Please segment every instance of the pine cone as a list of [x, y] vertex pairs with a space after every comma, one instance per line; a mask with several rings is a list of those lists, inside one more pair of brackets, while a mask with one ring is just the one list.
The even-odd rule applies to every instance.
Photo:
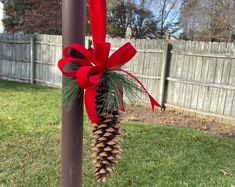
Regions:
[[121, 157], [121, 153], [122, 151], [120, 147], [121, 142], [124, 140], [117, 136], [122, 134], [120, 119], [120, 115], [117, 104], [114, 104], [108, 112], [104, 108], [104, 104], [107, 94], [107, 86], [102, 82], [97, 89], [96, 102], [96, 107], [97, 113], [101, 120], [101, 124], [92, 124], [92, 146], [94, 147], [94, 151], [93, 156], [96, 158], [93, 162], [96, 168], [95, 176], [96, 174], [97, 181], [106, 182], [109, 177], [114, 170], [114, 165]]

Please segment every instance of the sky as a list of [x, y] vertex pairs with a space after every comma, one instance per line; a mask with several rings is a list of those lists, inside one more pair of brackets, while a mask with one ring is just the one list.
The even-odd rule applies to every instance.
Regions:
[[[177, 6], [172, 10], [167, 18], [166, 23], [173, 21], [171, 20], [175, 21], [178, 21], [180, 17], [180, 13], [181, 1], [183, 0], [177, 0], [178, 2], [177, 1]], [[151, 4], [150, 3], [150, 7], [148, 7], [153, 13], [156, 17], [159, 17], [160, 8], [160, 4], [161, 0], [153, 0]], [[173, 35], [178, 36], [179, 36], [181, 32], [181, 30], [180, 30]], [[172, 5], [170, 4], [176, 0], [169, 0], [170, 3], [167, 5]], [[136, 3], [140, 3], [140, 0], [135, 0]]]

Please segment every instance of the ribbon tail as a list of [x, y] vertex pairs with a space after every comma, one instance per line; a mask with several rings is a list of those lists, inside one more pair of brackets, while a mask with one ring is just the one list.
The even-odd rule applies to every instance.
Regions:
[[85, 93], [84, 100], [86, 109], [88, 116], [92, 123], [95, 123], [100, 124], [100, 119], [97, 114], [96, 109], [96, 95], [97, 89], [96, 87], [92, 87], [87, 89], [86, 88]]
[[151, 95], [147, 90], [143, 84], [139, 79], [129, 72], [122, 69], [119, 69], [119, 71], [121, 71], [127, 74], [131, 77], [136, 81], [138, 82], [145, 92], [149, 97], [152, 109], [152, 111], [154, 111], [154, 107], [157, 106], [157, 107], [161, 107], [161, 106]]
[[153, 112], [154, 110], [154, 106], [161, 107], [161, 105], [148, 93], [147, 93], [150, 99], [152, 110]]
[[123, 98], [124, 93], [123, 88], [124, 87], [120, 84], [118, 84], [117, 87], [118, 87], [118, 91], [120, 95], [120, 99], [118, 103], [119, 105], [119, 110], [123, 112], [125, 112], [125, 106]]

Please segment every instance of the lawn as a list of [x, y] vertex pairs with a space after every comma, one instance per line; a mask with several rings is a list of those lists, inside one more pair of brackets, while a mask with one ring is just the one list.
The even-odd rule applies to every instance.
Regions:
[[[219, 186], [230, 187], [235, 184], [235, 140], [221, 137], [215, 137], [199, 131], [191, 129], [183, 129], [158, 125], [150, 125], [138, 123], [128, 123], [124, 124], [124, 129], [128, 132], [124, 137], [125, 141], [123, 145], [123, 159], [116, 165], [116, 172], [110, 181], [105, 185], [98, 185], [95, 181], [91, 159], [90, 136], [89, 138], [90, 128], [87, 118], [84, 124], [84, 179], [83, 183], [85, 187], [94, 187], [98, 186], [117, 187], [135, 186], [136, 187], [165, 187], [208, 186], [215, 187]], [[60, 118], [61, 94], [61, 90], [35, 85], [32, 86], [28, 84], [0, 81], [0, 187], [55, 187], [60, 186], [60, 150], [61, 122]]]

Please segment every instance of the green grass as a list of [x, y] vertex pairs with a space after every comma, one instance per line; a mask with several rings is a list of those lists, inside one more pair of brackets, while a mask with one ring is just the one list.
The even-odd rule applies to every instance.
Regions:
[[[203, 132], [195, 130], [161, 126], [153, 126], [137, 123], [128, 123], [123, 125], [128, 134], [124, 136], [125, 142], [123, 145], [123, 159], [116, 165], [116, 172], [108, 183], [103, 186], [112, 187], [124, 187], [128, 186], [143, 187], [165, 187], [208, 186], [215, 187], [220, 186], [229, 187], [235, 184], [235, 140], [226, 138], [210, 136]], [[61, 94], [61, 90], [36, 85], [32, 86], [27, 84], [17, 83], [5, 81], [0, 81], [0, 187], [55, 187], [60, 186], [60, 149], [61, 123], [60, 118]], [[86, 119], [85, 123], [84, 142], [84, 187], [91, 187], [102, 186], [97, 184], [93, 173], [94, 169], [91, 163], [90, 152], [91, 152], [89, 135], [90, 127]], [[219, 171], [221, 169], [229, 173], [225, 176]]]

